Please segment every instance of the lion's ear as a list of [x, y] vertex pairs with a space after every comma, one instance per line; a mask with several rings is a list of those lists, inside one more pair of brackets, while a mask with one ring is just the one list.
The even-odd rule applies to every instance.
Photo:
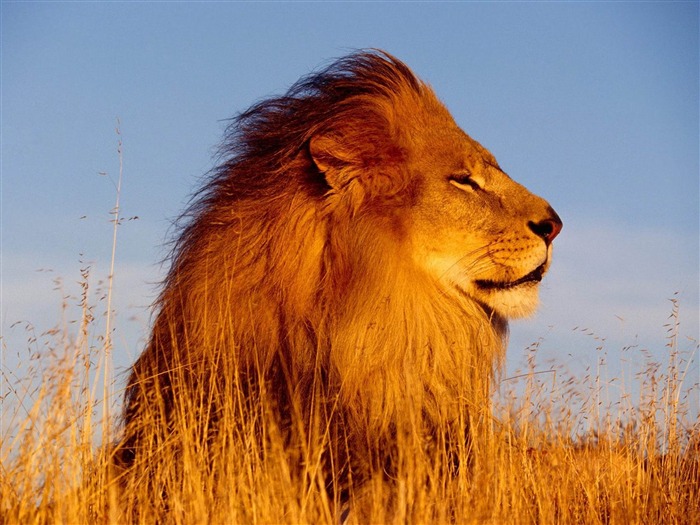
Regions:
[[385, 130], [376, 126], [348, 126], [344, 129], [315, 135], [309, 140], [309, 150], [311, 158], [319, 172], [323, 174], [328, 185], [336, 191], [341, 191], [354, 181], [362, 188], [362, 193], [369, 197], [391, 197], [400, 191], [405, 183], [401, 174], [401, 167], [405, 160], [405, 151], [396, 145]]
[[309, 151], [312, 159], [319, 172], [323, 174], [329, 186], [337, 191], [350, 181], [346, 175], [347, 170], [354, 164], [351, 154], [343, 146], [343, 142], [342, 138], [332, 133], [327, 134], [314, 135], [309, 142]]

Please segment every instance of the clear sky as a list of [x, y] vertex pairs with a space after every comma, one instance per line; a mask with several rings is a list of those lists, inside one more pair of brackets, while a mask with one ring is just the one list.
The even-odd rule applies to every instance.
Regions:
[[[507, 374], [515, 373], [529, 344], [539, 340], [541, 368], [550, 357], [578, 372], [596, 366], [602, 344], [613, 374], [626, 360], [643, 367], [641, 354], [622, 350], [631, 345], [665, 363], [666, 327], [674, 293], [680, 299], [681, 349], [691, 351], [698, 341], [699, 249], [698, 2], [268, 2], [1, 2], [2, 73], [1, 172], [3, 365], [12, 369], [27, 349], [23, 327], [9, 328], [17, 321], [30, 321], [40, 333], [61, 322], [61, 295], [79, 295], [80, 268], [90, 265], [94, 299], [108, 273], [111, 244], [110, 216], [119, 168], [115, 122], [119, 118], [124, 162], [121, 215], [140, 219], [124, 222], [119, 230], [114, 288], [116, 364], [122, 371], [138, 353], [149, 322], [148, 306], [155, 296], [171, 220], [179, 214], [201, 175], [213, 167], [213, 156], [227, 119], [261, 98], [285, 91], [298, 77], [351, 50], [364, 47], [381, 47], [408, 63], [438, 93], [465, 131], [492, 151], [509, 175], [550, 201], [566, 224], [555, 244], [555, 261], [542, 289], [542, 308], [534, 319], [513, 323]], [[690, 383], [700, 380], [697, 360], [689, 372]], [[63, 292], [53, 290], [56, 277], [62, 278]]]

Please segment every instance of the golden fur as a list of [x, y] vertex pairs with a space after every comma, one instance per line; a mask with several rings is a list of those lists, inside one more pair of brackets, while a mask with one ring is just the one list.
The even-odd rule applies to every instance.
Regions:
[[162, 291], [149, 344], [133, 368], [126, 395], [125, 436], [120, 448], [122, 464], [131, 465], [162, 439], [178, 440], [172, 419], [187, 406], [197, 406], [203, 437], [220, 431], [215, 422], [230, 412], [243, 419], [261, 401], [284, 432], [293, 427], [301, 436], [328, 434], [335, 478], [385, 468], [393, 453], [392, 442], [402, 435], [434, 436], [441, 431], [461, 440], [475, 415], [488, 403], [490, 377], [503, 352], [508, 318], [529, 314], [536, 306], [537, 288], [551, 257], [551, 243], [562, 223], [547, 203], [507, 177], [491, 154], [462, 131], [428, 86], [416, 78], [402, 62], [380, 51], [358, 52], [296, 83], [286, 95], [258, 103], [232, 121], [224, 148], [225, 160], [196, 197], [173, 249], [172, 265]]

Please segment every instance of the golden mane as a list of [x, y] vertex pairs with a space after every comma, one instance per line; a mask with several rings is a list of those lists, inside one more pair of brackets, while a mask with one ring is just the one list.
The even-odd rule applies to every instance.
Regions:
[[506, 318], [473, 297], [445, 286], [419, 263], [405, 210], [417, 204], [423, 184], [410, 167], [418, 140], [454, 122], [431, 90], [400, 61], [380, 51], [355, 53], [296, 83], [284, 96], [262, 101], [235, 118], [228, 129], [223, 163], [209, 178], [184, 216], [184, 225], [174, 245], [171, 267], [159, 298], [150, 342], [132, 369], [126, 393], [125, 434], [119, 450], [122, 466], [142, 460], [164, 442], [178, 442], [174, 414], [182, 413], [201, 426], [202, 439], [221, 431], [216, 422], [231, 415], [232, 422], [251, 417], [255, 404], [262, 404], [283, 433], [297, 433], [301, 440], [327, 434], [335, 481], [385, 468], [394, 455], [397, 436], [415, 436], [416, 442], [441, 433], [440, 442], [459, 441], [463, 447], [472, 420], [487, 414], [490, 376], [504, 349]]

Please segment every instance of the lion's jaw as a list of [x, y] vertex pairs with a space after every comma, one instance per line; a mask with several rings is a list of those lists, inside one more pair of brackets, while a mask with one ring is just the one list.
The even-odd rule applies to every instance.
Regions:
[[535, 252], [542, 253], [541, 262], [531, 270], [533, 263], [520, 270], [519, 277], [502, 280], [475, 279], [471, 281], [472, 293], [475, 298], [491, 307], [492, 309], [508, 319], [527, 317], [534, 314], [539, 304], [539, 294], [540, 284], [550, 265], [552, 256], [552, 248], [551, 244], [547, 246], [543, 243]]
[[506, 319], [513, 319], [531, 316], [537, 309], [539, 302], [539, 284], [549, 267], [551, 259], [551, 246], [545, 250], [545, 256], [542, 263], [530, 270], [523, 268], [520, 274], [507, 278], [503, 277], [490, 279], [472, 275], [468, 270], [462, 267], [461, 261], [434, 255], [425, 261], [430, 274], [432, 274], [448, 293], [455, 293], [466, 296]]
[[471, 282], [471, 295], [477, 300], [487, 305], [505, 318], [510, 319], [525, 317], [532, 315], [538, 307], [539, 301], [539, 284], [543, 274], [544, 264], [525, 276], [515, 281], [503, 283], [486, 282], [477, 280]]

